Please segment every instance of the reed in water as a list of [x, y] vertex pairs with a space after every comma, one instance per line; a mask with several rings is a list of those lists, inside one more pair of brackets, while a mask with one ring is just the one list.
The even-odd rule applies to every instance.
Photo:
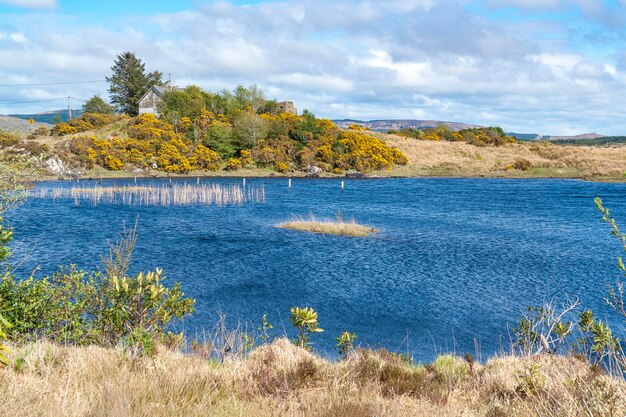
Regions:
[[90, 203], [94, 206], [101, 204], [114, 204], [152, 206], [191, 205], [215, 205], [219, 206], [234, 205], [241, 205], [248, 202], [255, 203], [265, 202], [265, 191], [263, 186], [251, 186], [244, 188], [238, 185], [202, 184], [170, 184], [166, 185], [130, 186], [117, 186], [113, 187], [99, 186], [90, 187], [52, 188], [43, 187], [33, 191], [32, 195], [41, 198], [50, 198], [54, 200], [65, 199], [72, 199], [77, 206], [86, 203]]
[[278, 224], [276, 227], [323, 234], [328, 234], [365, 237], [378, 231], [371, 226], [358, 224], [355, 220], [344, 221], [339, 214], [336, 219], [318, 219], [312, 215], [308, 218], [300, 217], [295, 217], [290, 221]]

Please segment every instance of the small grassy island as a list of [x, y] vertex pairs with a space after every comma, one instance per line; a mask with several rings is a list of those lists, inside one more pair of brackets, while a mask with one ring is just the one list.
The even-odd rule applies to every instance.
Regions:
[[313, 216], [307, 218], [295, 218], [290, 221], [278, 224], [277, 227], [301, 231], [323, 234], [328, 234], [361, 237], [367, 237], [377, 232], [377, 230], [371, 226], [358, 224], [355, 220], [345, 221], [339, 217], [335, 220], [327, 219], [318, 219]]

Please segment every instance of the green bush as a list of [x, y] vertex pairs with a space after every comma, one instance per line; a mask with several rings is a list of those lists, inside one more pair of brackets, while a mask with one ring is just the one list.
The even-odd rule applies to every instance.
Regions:
[[[145, 349], [147, 336], [153, 340], [162, 336], [172, 321], [193, 313], [195, 300], [184, 296], [179, 283], [170, 288], [163, 285], [164, 277], [161, 270], [129, 277], [126, 273], [135, 238], [134, 231], [125, 235], [120, 243], [112, 247], [109, 258], [105, 260], [105, 273], [88, 273], [71, 267], [46, 278], [19, 280], [7, 273], [0, 282], [0, 310], [13, 326], [7, 334], [20, 341], [44, 338], [54, 341], [79, 345], [92, 344], [112, 346], [120, 342], [139, 341]], [[2, 241], [0, 255], [4, 255], [10, 236]]]

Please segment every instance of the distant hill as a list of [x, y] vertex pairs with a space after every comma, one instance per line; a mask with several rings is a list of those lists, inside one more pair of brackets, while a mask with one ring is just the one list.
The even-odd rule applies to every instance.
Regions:
[[550, 140], [551, 143], [565, 145], [592, 146], [617, 145], [626, 144], [626, 136], [600, 136], [602, 137], [588, 138], [566, 139], [558, 139]]
[[[68, 109], [64, 109], [60, 110], [54, 110], [36, 114], [20, 114], [8, 115], [13, 117], [27, 120], [31, 118], [38, 122], [53, 124], [55, 116], [59, 115], [58, 116], [62, 119], [60, 120], [65, 122], [69, 120]], [[82, 110], [76, 110], [72, 109], [72, 117], [77, 117], [82, 114]]]
[[586, 134], [581, 134], [573, 136], [544, 136], [539, 138], [539, 139], [544, 140], [554, 141], [561, 140], [573, 140], [592, 139], [596, 139], [606, 137], [606, 135], [602, 135], [595, 133], [584, 133]]
[[53, 126], [51, 124], [36, 122], [31, 126], [28, 122], [28, 119], [24, 120], [24, 119], [10, 116], [0, 115], [0, 130], [15, 131], [24, 132], [28, 132], [39, 127], [45, 127], [50, 128]]
[[443, 125], [448, 126], [451, 130], [456, 131], [469, 128], [478, 128], [483, 126], [475, 125], [471, 125], [463, 123], [432, 120], [395, 119], [385, 120], [372, 120], [368, 121], [349, 119], [343, 119], [339, 120], [333, 120], [334, 123], [341, 128], [347, 128], [353, 124], [357, 124], [372, 130], [384, 132], [391, 130], [399, 130], [405, 128], [423, 129], [434, 128]]
[[534, 133], [523, 133], [507, 132], [507, 135], [514, 137], [518, 140], [523, 141], [529, 141], [536, 140], [541, 137], [541, 135]]

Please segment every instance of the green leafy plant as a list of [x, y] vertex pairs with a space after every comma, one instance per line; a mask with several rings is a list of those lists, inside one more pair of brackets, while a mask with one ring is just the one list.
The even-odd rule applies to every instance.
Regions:
[[[146, 340], [148, 334], [153, 340], [163, 337], [170, 323], [192, 313], [195, 301], [185, 296], [178, 283], [168, 288], [163, 283], [165, 278], [161, 269], [128, 277], [126, 271], [136, 237], [134, 230], [123, 235], [123, 242], [113, 245], [108, 260], [105, 264], [105, 273], [89, 273], [70, 267], [46, 278], [19, 280], [7, 273], [0, 282], [0, 309], [13, 326], [10, 334], [21, 340], [32, 340], [44, 337], [53, 341], [74, 344], [95, 344], [111, 346], [123, 340], [125, 344], [137, 342], [147, 353], [151, 349]], [[0, 250], [4, 247], [0, 239]]]
[[344, 331], [341, 335], [336, 338], [338, 351], [340, 355], [341, 355], [343, 359], [347, 359], [350, 353], [354, 351], [354, 343], [357, 336], [356, 334], [348, 332], [349, 331]]
[[557, 353], [560, 347], [565, 344], [568, 335], [572, 332], [573, 324], [565, 319], [569, 313], [575, 310], [579, 304], [579, 300], [574, 300], [564, 305], [559, 309], [553, 302], [547, 303], [542, 306], [532, 306], [528, 307], [516, 327], [513, 328], [513, 333], [515, 337], [514, 345], [521, 354], [528, 355], [543, 353]]
[[313, 333], [323, 332], [323, 329], [318, 327], [318, 314], [310, 307], [293, 307], [291, 310], [291, 315], [290, 320], [293, 325], [298, 330], [299, 334], [295, 341], [297, 345], [305, 349], [309, 350], [312, 344], [310, 341], [310, 335]]
[[259, 339], [263, 342], [261, 343], [266, 344], [270, 341], [270, 337], [269, 332], [273, 327], [272, 322], [271, 324], [267, 318], [267, 314], [263, 314], [261, 322], [261, 326], [260, 326], [256, 329], [260, 332]]
[[536, 364], [531, 364], [518, 375], [520, 383], [516, 388], [516, 392], [523, 397], [531, 397], [537, 395], [543, 388], [545, 384], [545, 379], [541, 372], [541, 366]]

